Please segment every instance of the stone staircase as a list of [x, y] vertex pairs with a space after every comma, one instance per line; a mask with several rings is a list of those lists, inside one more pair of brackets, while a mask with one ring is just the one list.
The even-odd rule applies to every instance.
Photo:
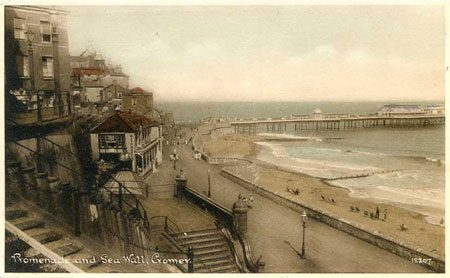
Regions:
[[[193, 249], [194, 257], [194, 273], [202, 273], [206, 272], [215, 273], [236, 273], [240, 272], [234, 260], [227, 242], [221, 231], [215, 228], [216, 229], [207, 229], [188, 232], [184, 232], [173, 235], [174, 238], [187, 250], [188, 246], [191, 245]], [[182, 265], [183, 271], [187, 273], [187, 265]]]
[[109, 266], [102, 264], [98, 256], [94, 256], [91, 252], [87, 251], [74, 240], [68, 236], [64, 236], [55, 228], [46, 225], [45, 221], [39, 219], [35, 216], [30, 215], [27, 210], [14, 205], [10, 205], [6, 207], [5, 216], [6, 221], [5, 225], [10, 237], [6, 239], [6, 242], [13, 240], [12, 237], [16, 236], [21, 240], [25, 241], [29, 245], [33, 247], [25, 252], [26, 257], [39, 259], [48, 257], [43, 253], [54, 255], [49, 259], [54, 259], [58, 261], [65, 259], [71, 264], [63, 263], [58, 266], [69, 272], [90, 272], [97, 273], [114, 272]]

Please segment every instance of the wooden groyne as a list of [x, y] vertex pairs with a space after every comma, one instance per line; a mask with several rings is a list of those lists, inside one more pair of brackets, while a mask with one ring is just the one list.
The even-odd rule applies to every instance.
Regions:
[[351, 179], [367, 177], [372, 176], [378, 174], [390, 173], [395, 172], [402, 171], [402, 169], [396, 169], [392, 170], [387, 170], [377, 171], [359, 174], [347, 176], [343, 176], [331, 178], [321, 178], [321, 180], [325, 181], [340, 180], [347, 179]]

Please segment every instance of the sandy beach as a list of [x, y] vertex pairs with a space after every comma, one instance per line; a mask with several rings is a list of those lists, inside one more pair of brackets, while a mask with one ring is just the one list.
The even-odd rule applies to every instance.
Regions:
[[[375, 200], [351, 197], [348, 189], [333, 186], [317, 178], [304, 174], [272, 165], [257, 159], [258, 153], [271, 151], [255, 142], [266, 140], [263, 136], [257, 136], [228, 134], [216, 137], [212, 140], [203, 140], [202, 148], [204, 152], [211, 156], [246, 158], [254, 162], [253, 171], [255, 178], [255, 183], [277, 192], [281, 195], [296, 199], [303, 203], [323, 210], [334, 217], [343, 219], [357, 224], [370, 231], [377, 231], [381, 234], [398, 240], [413, 248], [419, 248], [431, 255], [437, 256], [444, 260], [445, 256], [445, 227], [431, 224], [425, 220], [425, 215], [396, 206], [394, 203], [390, 204], [380, 203]], [[371, 218], [370, 213], [375, 214], [378, 206], [380, 213], [380, 219]], [[290, 144], [302, 144], [302, 141], [290, 141]], [[359, 212], [352, 211], [350, 207], [357, 207]], [[406, 230], [399, 229], [402, 224], [406, 225]], [[366, 211], [369, 216], [364, 216]], [[298, 195], [294, 193], [298, 189]], [[383, 218], [386, 211], [386, 219]]]

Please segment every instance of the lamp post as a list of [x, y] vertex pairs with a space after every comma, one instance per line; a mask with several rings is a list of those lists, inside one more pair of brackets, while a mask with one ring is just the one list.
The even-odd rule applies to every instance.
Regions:
[[178, 159], [178, 156], [176, 148], [175, 148], [172, 155], [173, 155], [174, 167], [173, 165], [174, 169], [175, 171], [176, 169], [176, 163]]
[[302, 254], [301, 252], [302, 259], [304, 259], [306, 258], [305, 249], [305, 235], [306, 225], [307, 215], [305, 211], [304, 211], [302, 215], [301, 214], [302, 219], [303, 229], [303, 233], [302, 250]]
[[207, 172], [208, 176], [208, 197], [211, 197], [211, 179], [210, 174], [210, 170], [209, 168]]

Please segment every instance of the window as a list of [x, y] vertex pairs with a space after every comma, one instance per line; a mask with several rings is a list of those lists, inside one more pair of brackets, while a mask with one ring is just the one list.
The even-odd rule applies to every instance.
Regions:
[[26, 38], [26, 32], [25, 23], [25, 19], [21, 18], [14, 18], [14, 35], [15, 39], [20, 39], [25, 40]]
[[42, 42], [51, 42], [51, 29], [50, 22], [42, 21], [41, 22], [41, 34]]
[[111, 148], [120, 149], [125, 148], [124, 143], [124, 135], [116, 134], [112, 135], [108, 135], [104, 134], [102, 135], [100, 135], [100, 148], [103, 149], [107, 149]]
[[136, 98], [134, 96], [132, 99], [132, 106], [136, 106], [137, 104]]
[[22, 77], [28, 77], [29, 75], [29, 69], [28, 60], [28, 56], [16, 56], [16, 62], [19, 76]]
[[48, 57], [44, 56], [42, 57], [43, 71], [43, 78], [53, 78], [53, 59], [52, 57]]

